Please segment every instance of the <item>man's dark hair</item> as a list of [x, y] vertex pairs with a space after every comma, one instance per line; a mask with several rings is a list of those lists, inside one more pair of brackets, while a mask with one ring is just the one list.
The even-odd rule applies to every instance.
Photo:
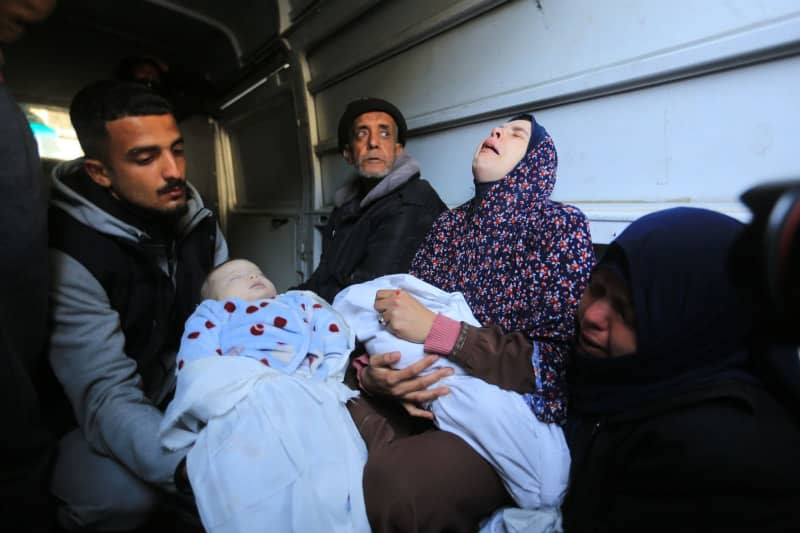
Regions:
[[[155, 60], [146, 56], [129, 56], [122, 59], [118, 65], [114, 73], [115, 78], [121, 81], [143, 82], [140, 79], [135, 77], [135, 68], [141, 65], [151, 65], [159, 74], [159, 76], [163, 76], [164, 72], [162, 66]], [[162, 80], [159, 80], [159, 85]]]
[[397, 127], [397, 142], [404, 146], [406, 142], [407, 126], [404, 117], [397, 107], [385, 100], [371, 97], [360, 97], [350, 102], [346, 108], [338, 123], [338, 148], [340, 153], [344, 151], [345, 147], [350, 143], [353, 133], [353, 123], [360, 115], [370, 112], [383, 112], [389, 114], [393, 119]]
[[70, 108], [70, 118], [85, 156], [93, 158], [101, 158], [105, 153], [105, 146], [108, 136], [106, 126], [107, 122], [127, 117], [174, 114], [171, 104], [164, 98], [142, 84], [115, 80], [103, 80], [89, 85], [79, 91], [73, 99]]

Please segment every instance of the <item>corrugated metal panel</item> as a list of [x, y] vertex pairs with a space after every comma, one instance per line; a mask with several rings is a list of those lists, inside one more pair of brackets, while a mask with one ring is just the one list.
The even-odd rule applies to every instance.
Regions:
[[[553, 135], [561, 157], [556, 198], [580, 205], [593, 219], [598, 239], [606, 239], [632, 218], [664, 206], [687, 203], [710, 206], [742, 218], [747, 216], [737, 196], [752, 183], [800, 174], [800, 160], [793, 156], [794, 126], [800, 119], [800, 100], [794, 96], [800, 73], [800, 5], [791, 0], [757, 3], [742, 0], [697, 2], [678, 0], [669, 3], [575, 0], [568, 2], [517, 1], [504, 4], [360, 70], [341, 77], [329, 73], [342, 65], [325, 66], [322, 61], [310, 85], [320, 91], [315, 96], [323, 188], [330, 192], [348, 173], [334, 149], [335, 126], [347, 100], [366, 93], [387, 98], [403, 109], [412, 131], [407, 150], [420, 160], [423, 172], [452, 206], [471, 197], [471, 160], [476, 146], [494, 124], [517, 109], [532, 109]], [[364, 35], [364, 48], [383, 41], [375, 35], [381, 28], [391, 41], [391, 32], [408, 27], [415, 15], [393, 11], [394, 22], [380, 16], [390, 11], [382, 6], [370, 13], [370, 26], [352, 24], [347, 35]], [[329, 41], [313, 54], [330, 62], [337, 52]], [[322, 199], [329, 206], [330, 193]]]

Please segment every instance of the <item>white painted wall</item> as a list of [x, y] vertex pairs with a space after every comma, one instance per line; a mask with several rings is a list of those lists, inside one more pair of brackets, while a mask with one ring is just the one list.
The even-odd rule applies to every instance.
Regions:
[[[519, 0], [507, 2], [405, 0], [382, 3], [307, 53], [315, 106], [323, 196], [321, 208], [330, 207], [331, 193], [347, 175], [335, 149], [335, 128], [339, 115], [350, 98], [366, 94], [388, 98], [404, 111], [412, 131], [407, 148], [421, 163], [424, 175], [430, 179], [447, 203], [455, 206], [471, 196], [470, 161], [475, 148], [491, 126], [518, 109], [531, 109], [552, 135], [559, 151], [559, 183], [554, 197], [580, 206], [591, 217], [594, 240], [605, 243], [632, 218], [674, 203], [705, 205], [746, 219], [746, 211], [738, 203], [738, 195], [753, 183], [800, 175], [800, 158], [796, 157], [800, 116], [800, 3], [796, 0], [674, 0], [670, 2], [622, 0]], [[386, 52], [387, 42], [398, 51], [394, 56]], [[448, 19], [460, 22], [448, 28]]]
[[[613, 232], [646, 212], [677, 204], [695, 204], [718, 210], [746, 220], [746, 209], [737, 202], [739, 194], [755, 183], [800, 176], [798, 121], [800, 117], [800, 57], [797, 56], [630, 92], [539, 110], [535, 115], [553, 136], [559, 155], [558, 181], [553, 198], [580, 206], [593, 222], [593, 237], [603, 243], [613, 236], [602, 222], [618, 221]], [[415, 137], [406, 148], [419, 159], [426, 175], [449, 205], [456, 205], [471, 198], [471, 153], [497, 120]]]

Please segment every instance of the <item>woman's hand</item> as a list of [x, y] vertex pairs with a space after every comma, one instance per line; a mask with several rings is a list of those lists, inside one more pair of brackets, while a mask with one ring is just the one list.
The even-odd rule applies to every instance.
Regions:
[[401, 401], [404, 407], [410, 415], [434, 420], [433, 413], [418, 407], [421, 403], [431, 401], [450, 392], [449, 388], [444, 386], [426, 390], [442, 378], [453, 374], [453, 369], [449, 367], [441, 368], [425, 376], [418, 375], [438, 360], [438, 356], [432, 355], [427, 355], [419, 361], [403, 369], [395, 369], [391, 366], [400, 359], [400, 352], [392, 352], [383, 354], [377, 354], [370, 357], [370, 364], [362, 371], [360, 381], [364, 391], [373, 394], [395, 397]]
[[398, 337], [416, 343], [424, 343], [432, 327], [436, 314], [431, 311], [423, 305], [415, 298], [405, 291], [401, 290], [377, 290], [374, 307], [381, 317], [389, 331]]

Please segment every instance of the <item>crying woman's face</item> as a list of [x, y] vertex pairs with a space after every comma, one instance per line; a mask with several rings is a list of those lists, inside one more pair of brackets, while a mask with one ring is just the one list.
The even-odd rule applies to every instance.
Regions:
[[525, 156], [531, 135], [532, 123], [526, 120], [514, 120], [493, 128], [488, 136], [478, 147], [474, 156], [472, 166], [473, 174], [477, 182], [490, 182], [499, 180], [506, 176]]

